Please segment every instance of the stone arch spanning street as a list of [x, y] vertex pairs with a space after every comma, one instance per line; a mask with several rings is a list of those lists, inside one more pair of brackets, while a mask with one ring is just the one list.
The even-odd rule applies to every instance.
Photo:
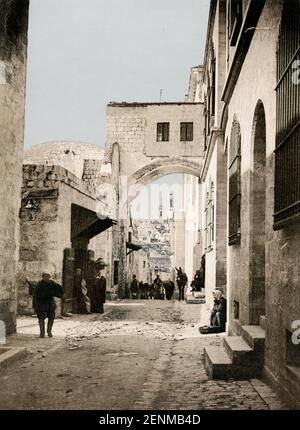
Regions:
[[114, 260], [118, 261], [118, 295], [122, 298], [126, 297], [128, 265], [127, 258], [127, 238], [131, 235], [130, 228], [130, 207], [133, 201], [139, 194], [143, 188], [157, 179], [172, 173], [181, 173], [199, 178], [202, 166], [204, 144], [203, 139], [203, 102], [199, 101], [150, 103], [123, 103], [112, 102], [108, 104], [106, 114], [106, 138], [105, 157], [107, 169], [110, 173], [108, 179], [114, 186], [117, 196], [116, 200], [118, 204], [116, 209], [118, 226], [113, 229], [113, 238]]
[[187, 174], [199, 177], [199, 172], [201, 168], [201, 164], [200, 163], [184, 159], [185, 158], [174, 158], [170, 157], [168, 158], [156, 159], [147, 165], [146, 165], [139, 169], [133, 174], [129, 177], [128, 184], [131, 185], [138, 183], [138, 184], [147, 185], [156, 180], [160, 178], [169, 174], [178, 173]]

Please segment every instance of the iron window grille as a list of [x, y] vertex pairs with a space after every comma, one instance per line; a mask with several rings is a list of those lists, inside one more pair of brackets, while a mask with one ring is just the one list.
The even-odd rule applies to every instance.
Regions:
[[166, 123], [157, 123], [157, 142], [168, 142], [169, 140], [169, 123], [165, 122]]
[[241, 234], [240, 229], [241, 194], [241, 135], [239, 123], [235, 117], [233, 121], [230, 140], [229, 161], [229, 246], [240, 243], [240, 238]]
[[275, 196], [274, 219], [274, 230], [278, 230], [300, 220], [300, 78], [299, 74], [300, 60], [300, 2], [297, 0], [286, 0], [284, 4], [277, 53], [277, 87], [276, 85], [277, 107], [276, 143], [275, 156]]

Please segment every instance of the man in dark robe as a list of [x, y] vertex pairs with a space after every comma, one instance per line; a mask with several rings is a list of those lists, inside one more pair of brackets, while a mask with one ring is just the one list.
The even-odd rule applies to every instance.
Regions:
[[164, 298], [163, 284], [161, 279], [159, 275], [160, 274], [157, 274], [156, 278], [153, 283], [154, 287], [154, 299], [159, 300], [163, 300]]
[[90, 311], [90, 301], [87, 295], [87, 291], [86, 282], [84, 278], [83, 279], [83, 274], [81, 269], [77, 269], [75, 270], [74, 279], [74, 299], [75, 297], [74, 312], [77, 314], [88, 314]]
[[184, 300], [184, 295], [185, 287], [188, 281], [187, 275], [184, 273], [181, 267], [180, 266], [178, 270], [176, 267], [177, 273], [177, 280], [176, 278], [178, 288], [179, 290], [179, 301]]
[[150, 287], [147, 281], [145, 284], [144, 282], [144, 297], [147, 301], [149, 299], [150, 291]]
[[56, 305], [54, 297], [62, 298], [64, 293], [62, 287], [57, 283], [53, 281], [48, 273], [42, 273], [42, 280], [38, 282], [33, 292], [33, 306], [38, 318], [40, 330], [40, 338], [45, 338], [45, 319], [48, 318], [47, 331], [48, 337], [52, 337], [52, 329], [55, 317], [55, 313]]
[[206, 259], [205, 253], [202, 257], [201, 261], [200, 274], [200, 286], [201, 290], [204, 289], [205, 289], [205, 257]]
[[139, 299], [143, 299], [142, 300], [146, 299], [146, 285], [142, 280], [139, 284]]
[[135, 274], [134, 273], [132, 281], [130, 285], [130, 290], [132, 299], [139, 299], [139, 283], [137, 279]]
[[106, 301], [106, 278], [101, 274], [100, 270], [97, 275], [95, 277], [93, 285], [91, 289], [91, 312], [94, 313], [104, 313], [104, 304]]
[[169, 278], [168, 280], [164, 282], [165, 295], [167, 300], [171, 300], [174, 293], [175, 287], [175, 285], [171, 279]]
[[200, 270], [197, 270], [194, 278], [191, 284], [192, 288], [192, 291], [199, 292], [200, 292], [202, 287], [201, 276]]

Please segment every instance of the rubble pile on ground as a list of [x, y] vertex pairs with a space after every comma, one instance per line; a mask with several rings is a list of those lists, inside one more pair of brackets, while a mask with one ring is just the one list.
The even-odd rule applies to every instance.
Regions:
[[68, 329], [66, 335], [66, 341], [77, 341], [115, 335], [121, 336], [132, 335], [146, 336], [166, 340], [172, 340], [180, 335], [180, 331], [181, 331], [188, 327], [184, 324], [161, 322], [152, 322], [130, 321], [125, 322], [123, 321], [102, 321], [93, 322], [89, 321], [84, 322], [78, 326]]

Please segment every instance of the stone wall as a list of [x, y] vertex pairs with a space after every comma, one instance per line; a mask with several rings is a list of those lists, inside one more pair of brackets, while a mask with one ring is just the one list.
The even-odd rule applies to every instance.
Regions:
[[[141, 103], [131, 104], [111, 103], [107, 108], [107, 132], [106, 153], [108, 158], [110, 157], [112, 145], [117, 142], [120, 148], [120, 175], [130, 177], [138, 170], [149, 165], [152, 161], [161, 157], [168, 157], [186, 158], [201, 164], [203, 147], [203, 141], [202, 134], [203, 126], [202, 121], [203, 105], [198, 103]], [[180, 142], [180, 122], [194, 122], [194, 142]], [[156, 124], [159, 122], [170, 122], [170, 142], [156, 142]], [[165, 163], [167, 164], [167, 158], [165, 158]]]
[[97, 192], [97, 188], [100, 184], [102, 179], [101, 172], [102, 161], [98, 160], [84, 160], [84, 165], [82, 179], [86, 186], [88, 190], [91, 194], [96, 194]]
[[28, 0], [21, 0], [17, 2], [8, 2], [5, 8], [5, 3], [1, 4], [0, 25], [0, 198], [1, 202], [0, 215], [1, 219], [0, 230], [0, 319], [5, 321], [8, 335], [16, 330], [16, 311], [17, 307], [16, 284], [16, 267], [19, 245], [19, 214], [21, 190], [23, 148], [24, 118], [27, 44]]
[[221, 121], [224, 104], [222, 101], [222, 94], [225, 82], [226, 34], [226, 1], [220, 0], [214, 4], [211, 10], [211, 24], [209, 28], [206, 48], [205, 71], [203, 86], [206, 93], [212, 82], [211, 69], [214, 61], [215, 67], [215, 98], [214, 115], [210, 119], [210, 133], [207, 138], [207, 147], [204, 153], [204, 157], [203, 168], [201, 176], [202, 184], [201, 220], [202, 242], [202, 255], [205, 251], [206, 245], [206, 235], [205, 230], [206, 226], [205, 211], [207, 204], [207, 192], [209, 192], [212, 183], [214, 190], [213, 195], [214, 217], [214, 240], [212, 244], [211, 249], [206, 251], [206, 274], [205, 278], [206, 298], [206, 304], [210, 309], [213, 305], [213, 299], [212, 292], [216, 289], [220, 289], [227, 295], [226, 262], [227, 246], [226, 230], [227, 232], [227, 173], [226, 156], [224, 152], [224, 138], [221, 128]]
[[[253, 167], [253, 127], [256, 107], [260, 99], [265, 109], [266, 121], [266, 147], [267, 157], [270, 157], [275, 148], [276, 118], [276, 95], [274, 91], [276, 84], [276, 53], [278, 33], [280, 21], [280, 7], [271, 6], [268, 1], [258, 24], [262, 28], [272, 25], [273, 31], [259, 31], [255, 32], [250, 48], [230, 102], [227, 127], [225, 139], [230, 143], [230, 136], [234, 115], [236, 116], [241, 128], [241, 244], [228, 247], [228, 275], [230, 294], [231, 319], [233, 315], [233, 301], [239, 302], [240, 320], [244, 325], [252, 322], [250, 316], [250, 293], [251, 235], [255, 221], [251, 216], [251, 186]], [[272, 228], [273, 218], [273, 209], [266, 212], [266, 224]], [[275, 173], [269, 168], [267, 174], [268, 181], [272, 181]], [[260, 80], [251, 79], [259, 66]], [[267, 192], [267, 200], [271, 198], [271, 194]], [[267, 49], [270, 55], [264, 55]]]
[[[26, 282], [26, 278], [31, 281], [39, 281], [42, 271], [48, 271], [55, 280], [62, 283], [63, 267], [63, 257], [64, 249], [71, 248], [71, 208], [73, 203], [93, 211], [95, 210], [95, 200], [88, 192], [79, 178], [60, 166], [24, 165], [23, 169], [22, 208], [20, 213], [21, 225], [21, 241], [18, 268], [18, 313], [23, 314], [32, 314], [31, 298], [28, 293], [28, 286]], [[94, 243], [89, 247], [93, 251]], [[35, 210], [31, 207], [33, 203]]]
[[[300, 232], [299, 223], [278, 231], [273, 231], [274, 197], [274, 172], [275, 168], [274, 157], [276, 130], [276, 94], [274, 90], [276, 86], [276, 54], [282, 6], [282, 2], [267, 0], [257, 27], [266, 30], [256, 31], [229, 105], [229, 113], [226, 137], [230, 138], [230, 129], [235, 113], [240, 123], [242, 138], [241, 189], [242, 199], [241, 222], [241, 244], [228, 248], [228, 275], [230, 294], [230, 315], [233, 320], [233, 300], [240, 302], [240, 320], [242, 324], [257, 323], [251, 314], [253, 296], [251, 280], [256, 269], [252, 262], [258, 257], [253, 252], [253, 237], [259, 230], [255, 224], [261, 212], [253, 213], [253, 199], [260, 199], [252, 188], [254, 173], [254, 143], [253, 128], [257, 106], [261, 103], [265, 111], [266, 127], [266, 144], [265, 223], [265, 289], [266, 337], [265, 368], [266, 374], [270, 379], [288, 398], [300, 400], [299, 383], [299, 366], [291, 367], [288, 362], [291, 345], [292, 322], [300, 319], [299, 311], [300, 305], [300, 273], [299, 269], [300, 241]], [[260, 79], [252, 79], [256, 74]]]
[[[216, 288], [216, 270], [217, 252], [215, 240], [210, 250], [205, 251], [206, 245], [206, 234], [205, 230], [206, 226], [206, 220], [205, 211], [207, 204], [207, 194], [209, 191], [212, 182], [214, 186], [215, 191], [218, 187], [217, 178], [218, 152], [218, 146], [216, 145], [211, 155], [209, 167], [205, 176], [205, 180], [202, 184], [202, 204], [201, 206], [203, 214], [202, 220], [203, 242], [203, 253], [206, 252], [205, 257], [206, 270], [205, 277], [205, 284], [206, 302], [207, 306], [211, 309], [213, 304], [213, 298], [212, 293]], [[216, 210], [216, 204], [214, 203], [215, 211], [215, 220], [219, 219], [218, 218], [218, 214]], [[216, 238], [216, 225], [214, 225], [215, 233]]]

